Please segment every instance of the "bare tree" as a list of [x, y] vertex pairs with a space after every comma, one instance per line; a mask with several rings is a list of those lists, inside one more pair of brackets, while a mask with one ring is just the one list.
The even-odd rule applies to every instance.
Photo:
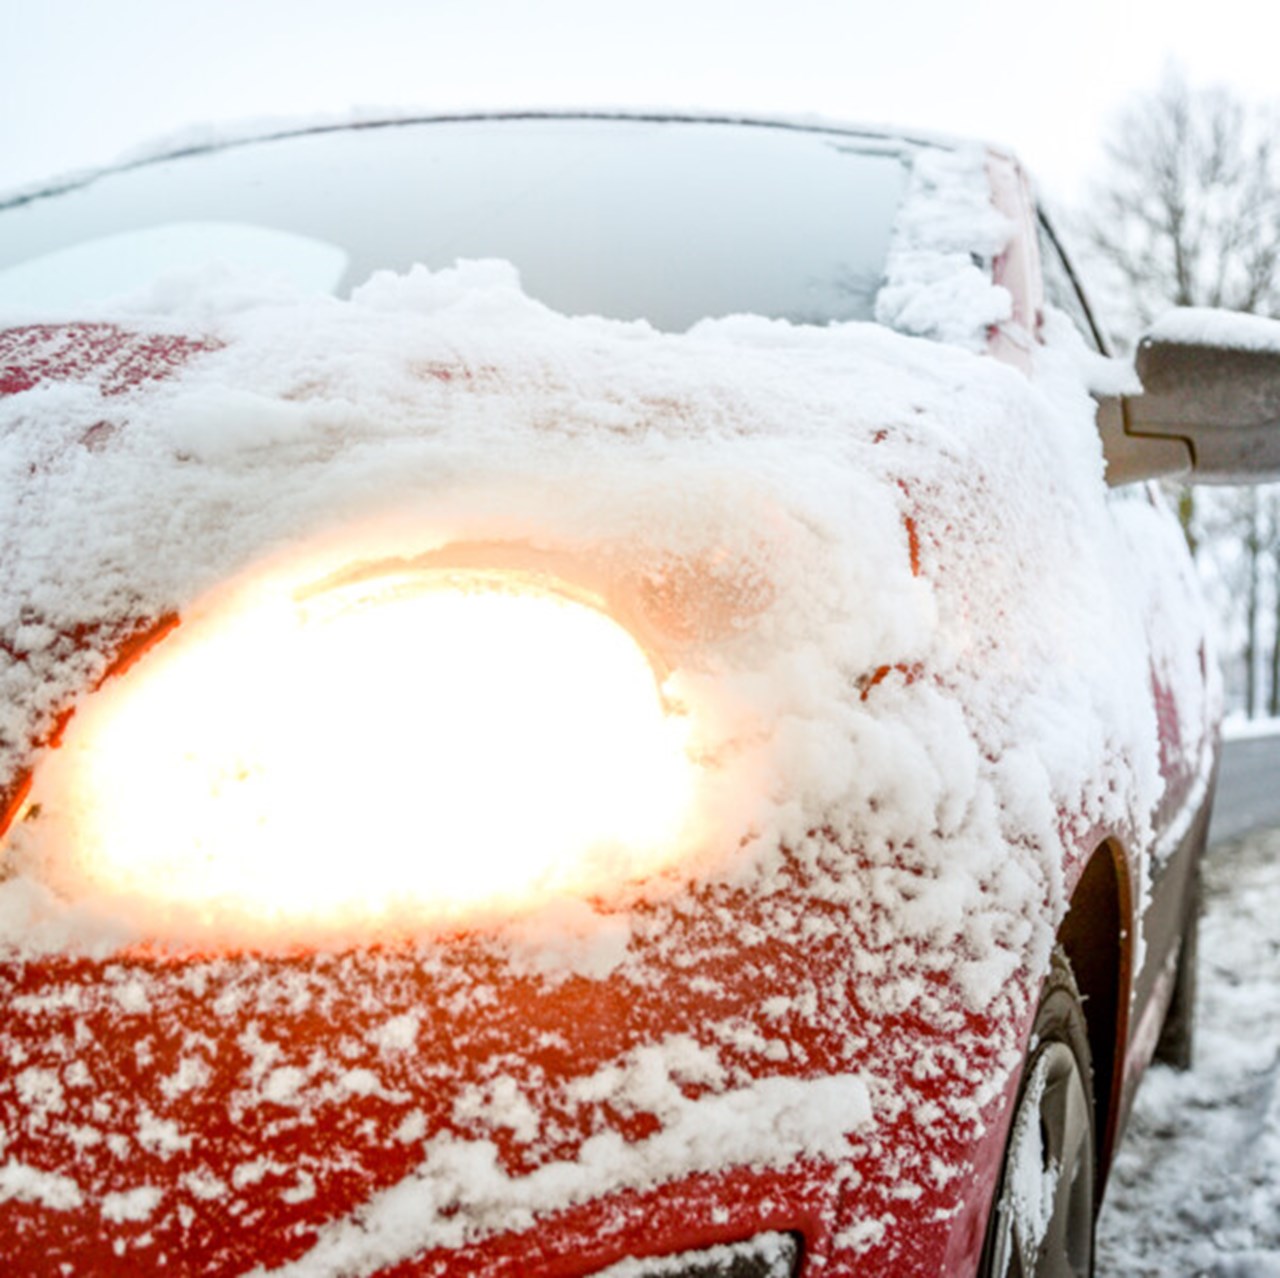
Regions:
[[[1080, 229], [1111, 275], [1109, 320], [1130, 341], [1140, 329], [1172, 306], [1206, 306], [1280, 316], [1280, 115], [1273, 109], [1249, 105], [1224, 88], [1192, 89], [1181, 71], [1171, 66], [1154, 92], [1133, 100], [1117, 120], [1105, 147], [1105, 163]], [[1211, 498], [1199, 490], [1184, 487], [1175, 498], [1192, 553], [1215, 551], [1214, 540], [1231, 542], [1226, 558], [1243, 559], [1248, 579], [1233, 597], [1244, 602], [1244, 698], [1249, 715], [1264, 701], [1257, 686], [1264, 619], [1262, 573], [1268, 573], [1272, 599], [1280, 599], [1279, 497], [1273, 492], [1220, 490]], [[1280, 604], [1271, 611], [1268, 706], [1274, 714], [1280, 706]]]
[[1156, 92], [1134, 100], [1118, 119], [1105, 148], [1106, 164], [1094, 191], [1086, 229], [1093, 246], [1125, 286], [1127, 315], [1114, 317], [1145, 325], [1170, 306], [1207, 306], [1260, 313], [1280, 314], [1280, 154], [1274, 137], [1280, 121], [1272, 110], [1249, 106], [1225, 88], [1192, 89], [1179, 69], [1169, 68]]

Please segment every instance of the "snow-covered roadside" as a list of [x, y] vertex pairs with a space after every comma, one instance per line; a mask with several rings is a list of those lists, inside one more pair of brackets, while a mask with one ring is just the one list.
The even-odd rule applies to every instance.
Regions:
[[1216, 846], [1205, 865], [1205, 913], [1201, 923], [1197, 1063], [1187, 1075], [1156, 1066], [1145, 1079], [1111, 1179], [1100, 1225], [1098, 1271], [1100, 1278], [1191, 1278], [1280, 1278], [1280, 909], [1280, 828]]
[[1252, 739], [1280, 735], [1280, 718], [1246, 718], [1236, 712], [1223, 720], [1222, 734], [1225, 739]]

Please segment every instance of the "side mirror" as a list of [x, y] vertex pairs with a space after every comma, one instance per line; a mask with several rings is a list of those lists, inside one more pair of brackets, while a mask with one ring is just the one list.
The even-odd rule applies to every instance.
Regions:
[[1194, 482], [1243, 484], [1280, 478], [1280, 321], [1232, 312], [1190, 308], [1169, 312], [1140, 339], [1134, 362], [1144, 393], [1100, 401], [1099, 418], [1110, 485], [1165, 475], [1184, 474]]

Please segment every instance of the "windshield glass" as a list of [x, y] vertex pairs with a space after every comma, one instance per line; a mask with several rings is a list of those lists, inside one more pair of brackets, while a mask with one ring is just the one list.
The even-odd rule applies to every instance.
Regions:
[[894, 219], [907, 180], [906, 159], [900, 145], [862, 136], [763, 125], [561, 117], [422, 122], [301, 134], [178, 157], [99, 176], [85, 185], [0, 209], [0, 306], [63, 307], [134, 291], [163, 274], [224, 262], [236, 268], [282, 274], [301, 287], [345, 295], [377, 269], [444, 268], [461, 258], [503, 258], [517, 265], [526, 292], [564, 313], [647, 320], [660, 328], [679, 332], [703, 317], [750, 313], [814, 324], [873, 318]]

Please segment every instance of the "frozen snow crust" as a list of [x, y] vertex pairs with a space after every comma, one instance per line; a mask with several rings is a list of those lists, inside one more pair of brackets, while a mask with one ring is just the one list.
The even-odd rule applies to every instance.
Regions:
[[[261, 566], [430, 551], [459, 541], [531, 544], [661, 588], [691, 622], [666, 630], [667, 693], [688, 710], [700, 769], [695, 823], [678, 870], [600, 898], [414, 935], [411, 920], [325, 940], [328, 953], [296, 958], [305, 933], [247, 951], [235, 920], [202, 920], [202, 956], [173, 959], [192, 920], [104, 906], [59, 873], [59, 848], [30, 843], [0, 891], [6, 1013], [0, 1196], [7, 1231], [56, 1258], [106, 1229], [118, 1256], [199, 1258], [205, 1272], [239, 1272], [266, 1247], [299, 1274], [365, 1273], [422, 1250], [463, 1248], [460, 1272], [514, 1272], [485, 1241], [558, 1207], [578, 1211], [602, 1249], [640, 1222], [744, 1201], [718, 1173], [729, 1164], [758, 1181], [761, 1228], [799, 1198], [833, 1222], [832, 1260], [892, 1258], [904, 1213], [923, 1221], [912, 1245], [940, 1255], [965, 1186], [965, 1155], [1008, 1080], [1085, 832], [1119, 828], [1145, 847], [1162, 789], [1145, 641], [1158, 563], [1128, 570], [1127, 545], [1167, 533], [1146, 499], [1110, 504], [1077, 350], [1046, 350], [1034, 382], [984, 356], [863, 324], [813, 330], [741, 316], [679, 334], [553, 314], [523, 295], [510, 267], [475, 262], [444, 273], [375, 278], [349, 301], [263, 295], [232, 280], [171, 287], [102, 321], [199, 344], [167, 379], [111, 384], [112, 370], [40, 384], [1, 401], [0, 790], [13, 782], [57, 712], [101, 674], [131, 623], [181, 615]], [[1156, 671], [1198, 724], [1198, 670]], [[707, 591], [728, 597], [731, 625], [699, 624]], [[1205, 742], [1185, 742], [1192, 771]]]

